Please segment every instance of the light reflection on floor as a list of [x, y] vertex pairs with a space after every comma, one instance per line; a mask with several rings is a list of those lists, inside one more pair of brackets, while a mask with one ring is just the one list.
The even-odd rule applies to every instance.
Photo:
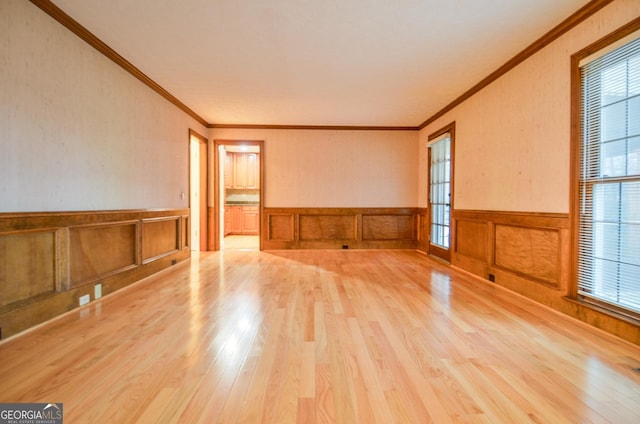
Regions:
[[239, 235], [230, 235], [223, 238], [221, 246], [221, 250], [227, 251], [232, 250], [259, 250], [259, 236]]

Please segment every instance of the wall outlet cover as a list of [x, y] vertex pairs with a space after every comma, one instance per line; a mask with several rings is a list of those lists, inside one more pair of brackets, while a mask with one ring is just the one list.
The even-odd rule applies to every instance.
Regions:
[[87, 294], [79, 297], [79, 306], [83, 306], [89, 303], [90, 301], [90, 296], [91, 295]]

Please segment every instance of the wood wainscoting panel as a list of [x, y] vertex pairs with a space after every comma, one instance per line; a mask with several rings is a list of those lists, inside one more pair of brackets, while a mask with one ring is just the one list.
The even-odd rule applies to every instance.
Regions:
[[[180, 246], [182, 246], [182, 249], [190, 250], [190, 219], [189, 215], [184, 215], [180, 221], [181, 228], [180, 231]], [[213, 228], [212, 226], [207, 228]], [[209, 248], [208, 244], [206, 248]]]
[[69, 234], [70, 244], [69, 250], [70, 260], [70, 287], [75, 287], [92, 282], [105, 276], [138, 266], [139, 262], [136, 256], [138, 235], [138, 221], [129, 221], [70, 228]]
[[416, 249], [424, 253], [428, 253], [429, 245], [429, 214], [428, 216], [429, 208], [418, 208], [416, 217], [417, 219]]
[[415, 240], [416, 236], [416, 215], [368, 215], [362, 214], [362, 240]]
[[176, 252], [180, 249], [180, 217], [172, 216], [174, 217], [142, 219], [142, 259], [143, 263], [147, 263]]
[[311, 240], [309, 241], [322, 240], [354, 240], [356, 236], [356, 222], [354, 217], [349, 215], [300, 215], [299, 220], [299, 239], [302, 241]]
[[41, 231], [29, 231], [4, 234], [0, 234], [0, 307], [55, 291], [57, 287], [56, 282], [56, 273], [55, 230], [48, 229]]
[[460, 254], [483, 261], [487, 261], [489, 250], [489, 224], [484, 221], [480, 221], [464, 219], [460, 219], [456, 221], [456, 231], [455, 235], [456, 239], [455, 245], [456, 249], [456, 253]]
[[416, 249], [418, 245], [421, 211], [417, 208], [337, 208], [264, 208], [263, 221], [262, 248], [266, 250], [294, 249]]
[[563, 303], [558, 299], [565, 295], [569, 285], [568, 276], [570, 258], [569, 245], [569, 220], [567, 214], [554, 213], [463, 210], [454, 210], [453, 217], [456, 224], [456, 250], [452, 258], [452, 265], [486, 279], [490, 279], [497, 284], [550, 306]]
[[495, 225], [494, 249], [495, 253], [494, 265], [497, 266], [551, 286], [558, 289], [560, 282], [560, 235], [558, 229], [544, 229], [505, 225]]
[[267, 239], [271, 241], [293, 241], [295, 232], [294, 218], [294, 214], [290, 213], [283, 214], [275, 213], [271, 213], [267, 215]]
[[[97, 292], [92, 282], [99, 283], [104, 296], [190, 257], [190, 252], [185, 244], [188, 209], [156, 209], [143, 210], [0, 213], [0, 338], [9, 337], [79, 306], [79, 299], [94, 301]], [[142, 263], [143, 245], [145, 249], [147, 263]]]

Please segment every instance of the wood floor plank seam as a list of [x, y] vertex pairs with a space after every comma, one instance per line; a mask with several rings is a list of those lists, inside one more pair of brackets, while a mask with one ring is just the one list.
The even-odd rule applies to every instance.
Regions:
[[640, 347], [550, 311], [544, 306], [453, 269], [416, 252], [387, 250], [260, 251], [239, 250], [193, 253], [192, 259], [0, 344], [0, 402], [63, 402], [67, 422], [170, 423], [421, 423], [476, 422], [511, 423], [640, 422], [640, 374], [632, 370], [640, 365]]

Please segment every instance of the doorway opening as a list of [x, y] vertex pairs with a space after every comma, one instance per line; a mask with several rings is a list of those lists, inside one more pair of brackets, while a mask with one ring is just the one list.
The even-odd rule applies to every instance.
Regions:
[[215, 168], [215, 174], [217, 178], [214, 195], [214, 203], [217, 211], [215, 223], [215, 250], [262, 250], [261, 231], [261, 221], [263, 205], [264, 145], [263, 141], [219, 140], [214, 140]]
[[428, 253], [449, 262], [451, 258], [451, 251], [452, 227], [451, 212], [453, 208], [453, 175], [455, 122], [429, 136], [428, 148], [429, 152], [429, 185], [429, 240]]
[[207, 246], [208, 229], [207, 226], [207, 179], [208, 174], [207, 169], [207, 139], [192, 130], [189, 130], [189, 206], [190, 210], [189, 229], [189, 245], [191, 251], [207, 251]]

